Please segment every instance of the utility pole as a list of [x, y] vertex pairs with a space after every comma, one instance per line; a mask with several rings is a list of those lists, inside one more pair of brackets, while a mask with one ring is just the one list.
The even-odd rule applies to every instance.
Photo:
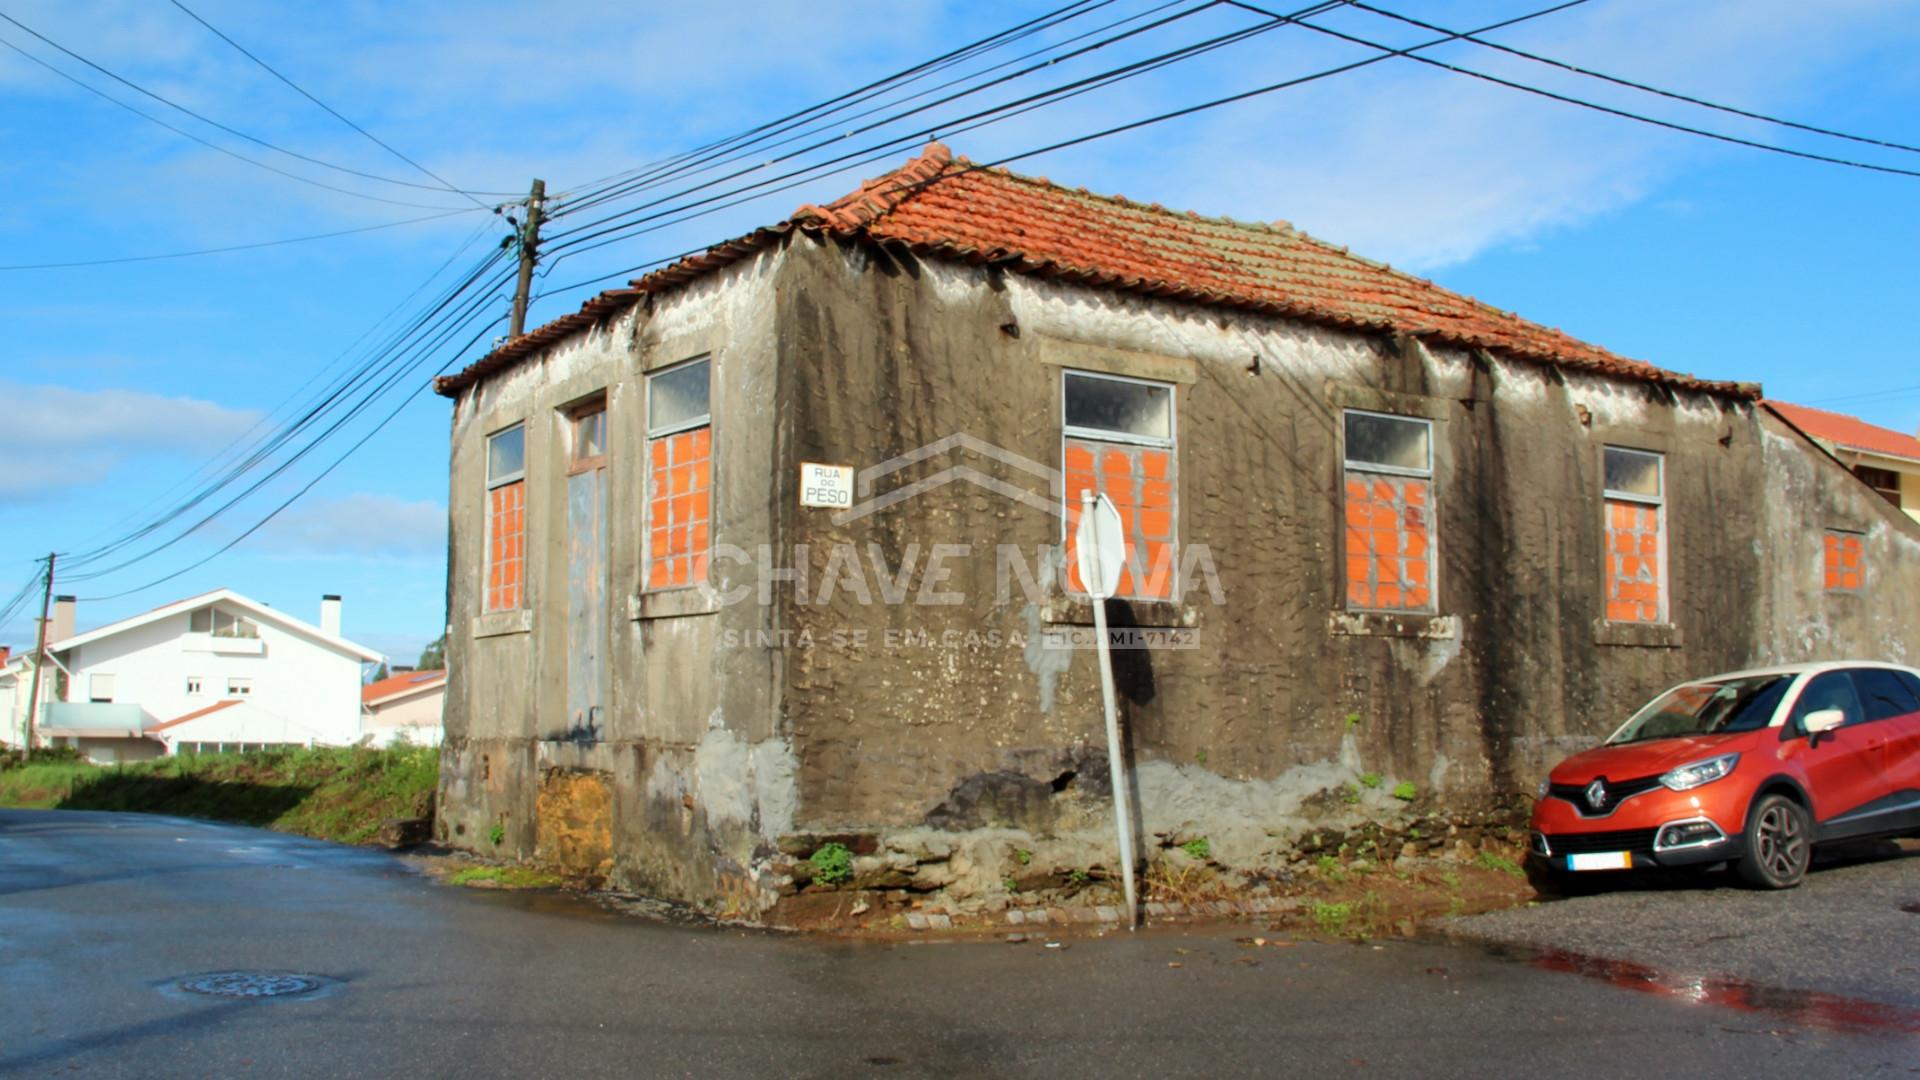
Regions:
[[516, 338], [523, 333], [532, 275], [536, 260], [545, 190], [544, 180], [534, 179], [526, 205], [525, 220], [520, 232], [520, 258], [517, 285], [512, 306], [508, 339]]
[[49, 552], [44, 584], [42, 611], [38, 628], [36, 656], [26, 719], [23, 749], [23, 759], [31, 758], [35, 743], [35, 726], [39, 701], [42, 672], [46, 662], [46, 652], [56, 553]]

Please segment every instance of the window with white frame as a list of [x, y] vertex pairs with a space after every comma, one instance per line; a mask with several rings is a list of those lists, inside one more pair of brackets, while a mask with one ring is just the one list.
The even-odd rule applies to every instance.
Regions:
[[203, 679], [199, 676], [188, 676], [185, 681], [185, 693], [190, 696], [197, 696], [203, 694]]
[[1426, 419], [1349, 409], [1344, 412], [1342, 434], [1344, 505], [1345, 606], [1350, 610], [1433, 612], [1436, 606], [1433, 498], [1433, 423]]
[[711, 417], [711, 359], [702, 357], [650, 374], [647, 379], [647, 447], [645, 549], [642, 554], [645, 590], [680, 588], [702, 584], [707, 579], [713, 517], [712, 491], [714, 450]]
[[485, 582], [483, 609], [488, 612], [517, 609], [524, 605], [525, 529], [525, 424], [516, 424], [487, 437], [487, 488]]
[[1065, 370], [1063, 374], [1062, 465], [1065, 482], [1064, 534], [1070, 590], [1081, 594], [1086, 590], [1079, 578], [1075, 545], [1083, 492], [1090, 488], [1109, 497], [1119, 512], [1128, 552], [1115, 595], [1122, 598], [1169, 601], [1175, 598], [1178, 536], [1175, 409], [1172, 384], [1085, 371]]
[[1603, 489], [1605, 524], [1605, 619], [1618, 623], [1661, 624], [1667, 621], [1666, 539], [1664, 504], [1664, 455], [1654, 452], [1609, 446], [1604, 448]]
[[235, 677], [227, 680], [226, 696], [230, 698], [238, 698], [250, 696], [252, 691], [252, 679]]
[[97, 703], [109, 703], [114, 700], [115, 680], [113, 674], [101, 673], [89, 674], [89, 701]]

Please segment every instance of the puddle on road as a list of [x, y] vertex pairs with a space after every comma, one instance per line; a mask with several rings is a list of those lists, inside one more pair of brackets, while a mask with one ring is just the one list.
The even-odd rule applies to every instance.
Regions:
[[1920, 1010], [1813, 990], [1793, 990], [1761, 985], [1730, 977], [1677, 974], [1636, 963], [1598, 958], [1561, 950], [1536, 950], [1499, 946], [1492, 948], [1493, 954], [1528, 963], [1541, 969], [1598, 979], [1620, 988], [1694, 1004], [1712, 1005], [1747, 1013], [1769, 1015], [1805, 1028], [1848, 1034], [1897, 1035], [1920, 1035]]

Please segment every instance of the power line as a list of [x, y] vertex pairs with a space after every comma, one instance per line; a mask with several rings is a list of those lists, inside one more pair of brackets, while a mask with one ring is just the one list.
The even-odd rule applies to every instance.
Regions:
[[402, 329], [393, 334], [358, 367], [335, 382], [301, 414], [252, 447], [251, 453], [169, 512], [107, 544], [67, 556], [71, 565], [87, 565], [162, 529], [260, 465], [301, 432], [323, 420], [333, 408], [396, 362], [396, 350], [409, 349], [408, 342], [505, 255], [498, 249], [472, 269], [462, 281], [444, 291], [437, 302]]
[[483, 209], [491, 209], [470, 193], [452, 184], [346, 117], [297, 84], [186, 6], [178, 0], [170, 0], [174, 5], [233, 48], [330, 115], [423, 174], [439, 182], [446, 190], [464, 195]]
[[599, 194], [609, 182], [656, 170], [695, 156], [745, 140], [758, 141], [755, 136], [816, 114], [823, 116], [845, 109], [846, 103], [866, 100], [890, 85], [912, 83], [932, 72], [1039, 32], [1111, 4], [1114, 0], [1075, 0], [1039, 16], [834, 97], [732, 135], [652, 163], [582, 184], [580, 188], [595, 188], [601, 191], [564, 192], [554, 198], [557, 203], [572, 198], [584, 199]]
[[[124, 569], [164, 550], [212, 522], [298, 462], [359, 415], [420, 361], [404, 364], [407, 354], [431, 350], [454, 332], [481, 303], [494, 299], [505, 277], [497, 275], [485, 294], [470, 302], [448, 330], [428, 330], [441, 335], [428, 342], [417, 343], [394, 355], [392, 348], [382, 351], [390, 359], [370, 362], [346, 386], [333, 393], [244, 462], [229, 471], [228, 475], [169, 513], [114, 542], [72, 558], [76, 564], [89, 564], [156, 532], [181, 517], [266, 460], [270, 454], [330, 411], [333, 404], [385, 372], [384, 378], [316, 436], [237, 495], [169, 539], [135, 557], [103, 569], [68, 576], [73, 580], [90, 580]], [[449, 305], [490, 267], [504, 258], [504, 251], [495, 251], [443, 303], [416, 321], [405, 336], [410, 336], [425, 322]]]
[[[1372, 58], [1298, 79], [1290, 80], [1283, 84], [1278, 84], [1258, 90], [1236, 95], [1169, 113], [1154, 117], [1150, 117], [1133, 123], [1078, 137], [1072, 140], [1005, 158], [995, 164], [1030, 156], [1067, 145], [1071, 145], [1100, 138], [1126, 130], [1130, 130], [1166, 120], [1179, 116], [1189, 115], [1202, 109], [1215, 107], [1235, 101], [1242, 100], [1260, 93], [1270, 92], [1285, 86], [1296, 85], [1365, 65], [1389, 58], [1386, 56]], [[168, 546], [179, 539], [196, 531], [215, 518], [227, 512], [239, 501], [245, 498], [291, 466], [295, 461], [309, 453], [322, 442], [365, 409], [373, 400], [382, 394], [394, 384], [396, 380], [404, 375], [407, 369], [403, 368], [390, 375], [382, 385], [367, 394], [365, 398], [351, 409], [347, 416], [341, 418], [330, 427], [311, 440], [298, 452], [294, 458], [278, 466], [267, 476], [263, 478], [237, 497], [208, 515], [179, 536], [161, 546]], [[480, 295], [466, 305], [466, 311], [459, 315], [449, 326], [443, 319], [442, 324], [444, 329], [438, 336], [440, 340], [444, 340], [456, 328], [464, 325], [471, 320], [471, 312], [477, 310], [478, 306], [492, 299], [497, 293], [498, 284], [491, 286]], [[1571, 0], [1571, 2], [1515, 19], [1509, 20], [1474, 32], [1485, 32], [1518, 22], [1573, 6], [1584, 0]], [[162, 549], [156, 548], [117, 566], [92, 572], [87, 576], [94, 577], [103, 576], [150, 557]], [[680, 220], [685, 220], [713, 212], [720, 207], [708, 205], [706, 209], [701, 210], [686, 206], [680, 207], [678, 212], [684, 213]], [[438, 341], [408, 347], [408, 351], [416, 355], [423, 355], [424, 352], [438, 347]], [[440, 370], [444, 371], [454, 363], [464, 351], [472, 345], [473, 341], [480, 339], [476, 336], [451, 357], [442, 366]], [[1082, 80], [1078, 83], [1067, 85], [1073, 87], [1088, 85], [1103, 79], [1111, 80], [1115, 77], [1113, 72], [1109, 72], [1090, 80]], [[266, 522], [262, 521], [244, 534], [221, 549], [221, 551], [227, 550], [246, 536], [250, 535]], [[140, 589], [147, 588], [178, 576], [187, 570], [181, 570], [146, 585], [141, 586]], [[372, 436], [371, 431], [347, 450], [346, 454], [350, 454]], [[643, 269], [650, 265], [658, 265], [659, 262], [672, 260], [658, 260], [653, 263], [645, 264], [620, 272], [624, 274]], [[714, 203], [715, 198], [724, 198], [724, 195], [707, 199], [692, 205], [697, 206]], [[1036, 99], [1046, 99], [1047, 93], [1021, 100], [1030, 102]], [[200, 565], [221, 553], [216, 552], [194, 565]], [[1425, 48], [1439, 42], [1428, 42], [1411, 48]], [[990, 119], [981, 118], [976, 125], [994, 122]], [[991, 114], [1005, 109], [1004, 105], [1000, 110], [984, 110], [985, 114]], [[1050, 93], [1057, 95], [1063, 92], [1063, 88], [1057, 88]], [[582, 282], [564, 288], [573, 288], [592, 282]], [[1184, 51], [1189, 51], [1196, 47], [1190, 46], [1185, 50], [1176, 50], [1174, 55]], [[488, 327], [497, 326], [500, 321], [497, 317]], [[318, 483], [317, 478], [301, 491], [310, 490], [312, 483]], [[1317, 5], [1305, 10], [1312, 11], [1319, 10], [1321, 6]], [[290, 499], [279, 508], [283, 509], [294, 500]], [[767, 182], [763, 182], [752, 187], [764, 187]], [[397, 415], [399, 410], [396, 409], [388, 418]], [[1268, 19], [1278, 19], [1278, 16], [1269, 15]], [[95, 599], [109, 599], [114, 597], [100, 597]], [[345, 454], [334, 463], [345, 459]], [[113, 596], [125, 595], [125, 593], [120, 593]], [[1451, 38], [1444, 38], [1440, 40], [1451, 40]], [[1130, 67], [1137, 67], [1141, 65], [1130, 65]], [[250, 462], [245, 468], [251, 468]], [[502, 280], [496, 277], [496, 282]], [[974, 114], [981, 117], [983, 114]], [[333, 466], [328, 466], [330, 471]], [[294, 498], [298, 498], [297, 492]], [[129, 591], [141, 591], [138, 589]], [[280, 512], [277, 508], [275, 513]]]
[[[1449, 35], [1383, 54], [1126, 123], [971, 166], [970, 171], [993, 168], [1034, 156], [1090, 142], [1303, 85], [1385, 61], [1394, 57], [1444, 44], [1462, 35]], [[641, 231], [652, 231], [834, 174], [851, 171], [893, 152], [883, 149], [878, 155], [837, 169], [677, 218]], [[1487, 33], [1563, 11], [1584, 4], [1588, 0], [1567, 0], [1561, 3], [1484, 26], [1468, 33]], [[602, 282], [654, 265], [650, 263], [549, 290], [545, 295]], [[930, 179], [901, 185], [895, 191], [908, 193], [950, 178], [948, 173]], [[989, 117], [966, 127], [945, 130], [960, 132], [996, 123], [1003, 117]], [[890, 143], [874, 145], [867, 150], [880, 149]]]
[[219, 153], [256, 167], [304, 184], [366, 200], [407, 207], [442, 211], [452, 209], [442, 205], [403, 201], [356, 191], [297, 174], [224, 147], [157, 117], [104, 91], [28, 52], [6, 38], [0, 38], [1, 44], [50, 72], [99, 97], [156, 125]]
[[[1467, 33], [1460, 39], [1494, 50], [1584, 76], [1686, 103], [1784, 127], [1855, 142], [1920, 154], [1920, 147], [1872, 137], [1858, 135], [1772, 116], [1699, 98], [1590, 69], [1495, 42], [1482, 40]], [[1445, 28], [1355, 0], [1352, 7], [1434, 32], [1447, 32]]]
[[[1403, 56], [1415, 62], [1563, 103], [1646, 124], [1713, 140], [1807, 160], [1882, 173], [1920, 178], [1920, 171], [1871, 163], [1782, 147], [1660, 119], [1541, 88], [1461, 66], [1407, 53], [1383, 44], [1312, 23], [1302, 22], [1303, 27], [1331, 37], [1385, 52], [1392, 56]], [[1240, 0], [1224, 1], [1250, 11], [1265, 13], [1263, 9]], [[1450, 35], [1449, 40], [1468, 38], [1473, 31]]]
[[1881, 398], [1920, 392], [1920, 385], [1913, 385], [1832, 397], [1808, 399], [1803, 404], [1815, 404], [1841, 402]]
[[148, 501], [130, 516], [135, 519], [156, 511], [167, 503], [179, 492], [217, 473], [220, 468], [228, 464], [228, 455], [244, 445], [248, 454], [255, 451], [274, 436], [271, 430], [257, 441], [249, 442], [257, 432], [295, 403], [308, 389], [328, 375], [358, 347], [430, 286], [491, 226], [490, 220], [474, 231], [423, 280], [401, 300], [377, 319], [256, 422], [190, 473]]
[[[736, 179], [778, 163], [795, 159], [813, 151], [841, 143], [847, 139], [879, 128], [1025, 76], [1129, 38], [1157, 29], [1216, 5], [1220, 0], [1210, 0], [1199, 6], [1077, 49], [1065, 56], [1054, 58], [995, 79], [988, 83], [949, 95], [887, 118], [778, 156], [765, 162], [718, 177], [691, 188], [643, 204], [627, 211], [601, 217], [556, 233], [551, 239], [564, 238], [630, 216], [634, 213], [729, 180]], [[1175, 52], [1188, 51], [1247, 36], [1250, 31], [1242, 29]], [[894, 141], [913, 141], [948, 125], [935, 125], [902, 137]], [[1015, 102], [959, 118], [951, 123], [959, 123], [1022, 103]], [[1345, 0], [1330, 0], [1313, 6], [1310, 10], [1324, 10], [1339, 6]], [[1265, 28], [1269, 29], [1282, 20], [1277, 16], [1267, 16], [1271, 21]], [[835, 160], [844, 160], [866, 151], [856, 151]], [[1090, 79], [1107, 77], [1114, 72], [1108, 72]], [[1142, 61], [1127, 68], [1138, 67], [1150, 61]], [[581, 239], [589, 239], [601, 233], [593, 233]], [[794, 174], [771, 178], [776, 181]], [[1036, 96], [1059, 92], [1055, 89]]]
[[[309, 492], [390, 423], [430, 385], [430, 381], [408, 395], [390, 412], [318, 474], [249, 528], [206, 556], [171, 573], [131, 589], [107, 595], [85, 598], [88, 603], [116, 599], [144, 591], [179, 577], [217, 558], [253, 535]], [[453, 354], [456, 359], [481, 338], [505, 321], [503, 314], [485, 325]], [[443, 371], [454, 361], [450, 360], [438, 370]]]
[[475, 209], [456, 209], [436, 214], [319, 234], [181, 252], [47, 263], [0, 265], [0, 271], [40, 270], [98, 266], [178, 259], [273, 247], [359, 234], [433, 221], [459, 215], [474, 213]]
[[0, 18], [74, 60], [141, 94], [226, 133], [265, 148], [324, 168], [381, 182], [423, 190], [445, 192], [444, 188], [391, 178], [350, 168], [287, 149], [213, 119], [144, 87], [79, 54], [1, 11]]
[[[1007, 102], [923, 128], [821, 162], [720, 192], [702, 199], [639, 217], [626, 223], [579, 234], [595, 226], [634, 216], [642, 211], [759, 170], [763, 165], [737, 171], [685, 190], [650, 201], [618, 214], [610, 215], [558, 233], [558, 237], [573, 236], [570, 240], [549, 246], [548, 251], [562, 257], [561, 253], [595, 239], [606, 238], [597, 247], [612, 241], [616, 234], [632, 235], [639, 231], [656, 231], [652, 228], [638, 229], [639, 225], [688, 209], [721, 201], [728, 197], [798, 177], [881, 150], [926, 138], [938, 132], [954, 133], [983, 126], [1027, 110], [1019, 107], [1063, 99], [1089, 89], [1110, 85], [1282, 26], [1305, 13], [1320, 13], [1340, 6], [1345, 0], [1323, 0], [1289, 16], [1267, 15], [1267, 21], [1255, 26], [1243, 28]], [[889, 120], [867, 125], [853, 133], [870, 131], [896, 120], [976, 92], [986, 87], [977, 87], [924, 106], [919, 106]], [[767, 164], [794, 159], [812, 150], [843, 141], [834, 138], [773, 159]], [[996, 85], [1050, 65], [1042, 64], [1003, 77], [988, 85]], [[1077, 51], [1076, 56], [1119, 39], [1112, 38]], [[1128, 31], [1128, 36], [1152, 26]]]
[[[188, 509], [202, 501], [212, 491], [216, 491], [252, 468], [284, 442], [286, 437], [298, 431], [316, 416], [324, 414], [328, 407], [325, 401], [338, 400], [340, 394], [359, 384], [378, 362], [377, 356], [362, 367], [359, 373], [350, 377], [345, 388], [337, 387], [333, 393], [306, 416], [295, 422], [284, 432], [269, 438], [264, 448], [258, 449], [249, 460], [242, 462], [239, 467], [231, 470], [228, 476], [212, 486], [210, 490], [201, 493], [188, 501], [182, 509]], [[352, 410], [347, 417], [319, 435], [295, 456], [303, 456], [313, 448], [328, 437], [343, 423], [355, 416], [368, 403], [392, 385], [393, 379], [404, 373], [404, 368], [386, 382], [371, 392], [366, 400]], [[92, 552], [85, 553], [83, 557], [86, 561], [94, 561], [113, 549], [124, 546], [126, 542], [137, 539], [143, 535], [149, 535], [158, 527], [163, 527], [166, 522], [179, 516], [180, 510], [164, 517], [158, 522], [136, 531], [127, 537]], [[189, 534], [231, 507], [230, 503], [187, 530]], [[469, 312], [463, 315], [455, 325], [461, 325], [468, 320], [471, 310], [479, 303], [484, 302], [487, 297], [483, 297], [469, 306]], [[1087, 8], [1087, 0], [1082, 0], [1061, 10], [1070, 11], [1076, 8]], [[391, 349], [400, 346], [404, 339], [404, 334], [402, 340], [393, 342], [386, 352], [391, 355]], [[110, 572], [110, 568], [92, 572], [88, 576], [98, 576]], [[274, 471], [274, 476], [283, 471], [292, 462], [286, 462]], [[1103, 3], [1093, 5], [1093, 7], [1103, 6], [1112, 0], [1103, 0]], [[259, 487], [256, 485], [247, 492], [242, 497]], [[423, 320], [417, 320], [415, 324], [416, 329]], [[144, 558], [154, 553], [150, 551], [140, 558]], [[456, 289], [453, 295], [458, 295], [460, 290]], [[489, 288], [497, 288], [497, 283]], [[265, 479], [272, 479], [271, 475]]]

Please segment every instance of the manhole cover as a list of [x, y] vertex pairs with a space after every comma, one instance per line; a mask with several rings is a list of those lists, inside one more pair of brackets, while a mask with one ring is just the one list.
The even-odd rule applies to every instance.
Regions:
[[311, 976], [287, 973], [251, 972], [236, 971], [207, 974], [180, 980], [178, 987], [187, 992], [208, 996], [249, 999], [281, 997], [311, 993], [324, 986], [324, 980]]

